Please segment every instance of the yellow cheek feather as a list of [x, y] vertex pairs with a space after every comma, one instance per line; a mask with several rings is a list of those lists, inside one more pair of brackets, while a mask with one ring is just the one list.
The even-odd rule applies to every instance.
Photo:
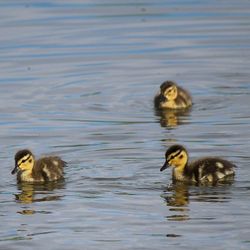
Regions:
[[166, 90], [164, 94], [170, 102], [171, 101], [172, 101], [176, 99], [177, 97], [177, 88], [174, 86], [172, 86], [172, 87]]
[[170, 155], [169, 159], [168, 161], [170, 166], [177, 168], [183, 169], [185, 166], [187, 162], [188, 158], [187, 154], [183, 151], [182, 152], [178, 152]]
[[32, 156], [28, 154], [29, 155], [26, 155], [21, 159], [18, 161], [18, 167], [22, 170], [30, 170], [32, 169], [34, 164], [34, 160]]

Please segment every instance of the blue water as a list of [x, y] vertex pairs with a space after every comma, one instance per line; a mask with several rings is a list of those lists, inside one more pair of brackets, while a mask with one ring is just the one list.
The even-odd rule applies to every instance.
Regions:
[[[249, 69], [250, 51], [250, 2], [246, 0], [197, 1], [185, 0], [176, 1], [164, 0], [116, 1], [112, 0], [60, 1], [0, 1], [0, 140], [1, 144], [0, 157], [0, 215], [1, 219], [0, 236], [0, 249], [66, 249], [201, 249], [250, 249], [250, 220], [249, 202], [250, 188], [249, 151], [250, 97], [250, 73]], [[199, 187], [180, 185], [171, 186], [171, 171], [159, 172], [163, 163], [165, 150], [175, 142], [186, 146], [192, 159], [208, 155], [222, 156], [238, 165], [234, 182], [230, 185], [221, 185], [213, 187]], [[14, 165], [14, 155], [21, 148], [29, 148], [38, 157], [45, 154], [56, 154], [68, 162], [64, 182], [46, 185], [17, 185], [15, 178], [10, 173]], [[193, 95], [194, 105], [189, 112], [181, 113], [170, 112], [162, 116], [154, 110], [153, 99], [161, 83], [168, 79], [176, 81]]]

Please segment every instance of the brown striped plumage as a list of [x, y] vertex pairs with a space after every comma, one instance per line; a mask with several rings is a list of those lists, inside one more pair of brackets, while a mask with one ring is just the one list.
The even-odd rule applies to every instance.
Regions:
[[172, 177], [173, 181], [177, 181], [197, 183], [205, 184], [206, 183], [216, 183], [222, 180], [232, 179], [235, 173], [234, 171], [235, 165], [228, 161], [220, 158], [214, 157], [208, 157], [199, 159], [190, 163], [188, 161], [188, 155], [187, 151], [183, 146], [179, 145], [172, 145], [167, 151], [165, 157], [166, 161], [161, 170], [162, 171], [169, 167], [169, 166], [173, 167]]
[[38, 182], [55, 181], [63, 178], [63, 169], [66, 164], [60, 157], [55, 156], [51, 156], [45, 157], [35, 160], [35, 158], [31, 151], [25, 149], [17, 152], [15, 156], [15, 167], [12, 172], [14, 175], [17, 171], [17, 182]]
[[192, 99], [189, 93], [185, 90], [177, 85], [175, 82], [171, 81], [166, 81], [161, 84], [159, 93], [155, 96], [154, 103], [155, 103], [155, 107], [159, 109], [184, 109], [190, 107], [192, 104]]

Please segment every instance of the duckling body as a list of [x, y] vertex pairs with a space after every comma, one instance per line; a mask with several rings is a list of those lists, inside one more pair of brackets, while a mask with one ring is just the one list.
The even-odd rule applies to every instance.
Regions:
[[172, 81], [166, 81], [161, 84], [159, 93], [155, 96], [154, 103], [155, 103], [155, 107], [159, 109], [184, 109], [190, 107], [192, 104], [192, 99], [189, 93], [185, 90]]
[[18, 151], [15, 156], [15, 167], [12, 172], [14, 175], [17, 171], [17, 182], [25, 182], [38, 183], [50, 181], [55, 181], [63, 178], [63, 169], [66, 164], [60, 157], [55, 156], [51, 156], [45, 157], [35, 160], [35, 158], [31, 151], [24, 149], [25, 150]]
[[166, 157], [166, 161], [160, 171], [164, 170], [170, 166], [173, 167], [172, 175], [173, 181], [177, 181], [197, 183], [203, 184], [210, 183], [216, 183], [223, 180], [232, 179], [235, 173], [234, 169], [236, 166], [232, 163], [226, 160], [216, 157], [207, 157], [196, 160], [190, 163], [188, 161], [188, 155], [187, 151], [183, 146], [179, 145], [172, 145], [167, 151], [165, 157]]

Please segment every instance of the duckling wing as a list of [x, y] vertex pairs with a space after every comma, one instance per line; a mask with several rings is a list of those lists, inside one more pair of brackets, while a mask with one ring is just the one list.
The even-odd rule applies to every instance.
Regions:
[[36, 166], [37, 173], [38, 172], [40, 172], [45, 180], [50, 181], [54, 181], [62, 178], [63, 176], [63, 169], [66, 165], [66, 161], [65, 163], [60, 157], [44, 157], [37, 161]]
[[188, 91], [187, 91], [180, 87], [178, 87], [178, 93], [179, 101], [185, 104], [186, 107], [187, 105], [187, 107], [192, 105], [192, 98]]
[[165, 99], [163, 95], [162, 95], [160, 91], [156, 94], [156, 95], [154, 99], [154, 102], [155, 108], [160, 109], [160, 103], [163, 101], [165, 101]]
[[211, 182], [215, 182], [226, 177], [234, 175], [234, 169], [236, 166], [230, 162], [222, 159], [216, 158], [205, 158], [197, 161], [192, 164], [193, 166], [193, 171], [194, 171], [197, 182], [201, 182], [206, 181]]

